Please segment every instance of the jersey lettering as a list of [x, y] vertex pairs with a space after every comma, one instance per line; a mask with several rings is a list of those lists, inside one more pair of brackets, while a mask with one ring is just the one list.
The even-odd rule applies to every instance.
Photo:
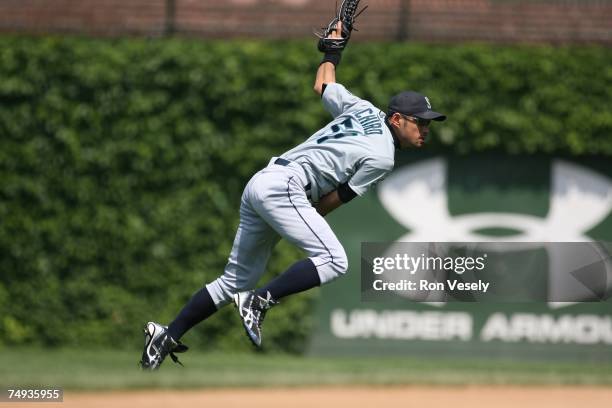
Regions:
[[371, 108], [367, 108], [356, 113], [355, 115], [360, 123], [364, 130], [365, 135], [382, 134], [382, 124], [378, 116], [374, 112]]
[[322, 143], [329, 139], [338, 139], [347, 136], [354, 136], [358, 135], [358, 132], [350, 129], [353, 129], [352, 119], [348, 116], [345, 120], [337, 124], [333, 124], [330, 128], [331, 134], [326, 135], [316, 140], [318, 144]]

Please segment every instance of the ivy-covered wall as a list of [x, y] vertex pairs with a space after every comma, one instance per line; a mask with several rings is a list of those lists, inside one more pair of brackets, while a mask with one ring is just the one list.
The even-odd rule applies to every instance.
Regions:
[[[228, 256], [237, 224], [240, 193], [248, 178], [269, 160], [306, 138], [329, 119], [311, 86], [320, 57], [311, 42], [217, 42], [171, 39], [166, 40], [6, 37], [0, 38], [0, 344], [103, 345], [132, 348], [141, 344], [140, 326], [148, 320], [169, 321], [194, 291], [220, 274]], [[456, 153], [493, 152], [612, 156], [612, 50], [601, 47], [570, 48], [419, 45], [375, 43], [350, 45], [336, 76], [354, 93], [384, 108], [390, 96], [407, 88], [427, 93], [436, 109], [449, 115], [446, 123], [433, 125], [427, 150]], [[313, 292], [290, 298], [273, 312], [275, 324], [266, 326], [267, 350], [301, 351], [308, 336]], [[214, 348], [249, 347], [235, 312], [229, 306], [188, 335], [189, 343]], [[301, 255], [294, 248], [282, 243], [273, 257], [267, 277], [277, 274]]]

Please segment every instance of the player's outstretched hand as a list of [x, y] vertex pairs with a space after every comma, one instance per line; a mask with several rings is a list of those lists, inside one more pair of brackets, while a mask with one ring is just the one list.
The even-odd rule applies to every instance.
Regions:
[[316, 35], [319, 37], [318, 50], [324, 53], [331, 52], [341, 52], [346, 46], [350, 38], [354, 25], [355, 19], [368, 7], [366, 6], [358, 12], [357, 10], [360, 0], [343, 0], [335, 16], [325, 29]]
[[333, 39], [341, 39], [342, 37], [342, 22], [340, 21], [338, 21], [335, 26], [335, 27], [330, 33], [328, 38]]

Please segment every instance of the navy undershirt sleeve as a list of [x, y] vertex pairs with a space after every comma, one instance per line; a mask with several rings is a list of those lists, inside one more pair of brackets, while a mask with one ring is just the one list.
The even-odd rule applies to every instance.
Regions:
[[358, 195], [352, 190], [348, 184], [349, 183], [344, 183], [339, 186], [337, 190], [340, 200], [344, 203], [346, 203], [350, 201]]

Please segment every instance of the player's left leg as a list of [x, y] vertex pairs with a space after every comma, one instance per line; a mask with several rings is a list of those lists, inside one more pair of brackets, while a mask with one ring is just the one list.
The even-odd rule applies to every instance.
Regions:
[[261, 295], [270, 295], [271, 299], [278, 300], [289, 295], [307, 290], [313, 287], [328, 283], [344, 275], [348, 268], [347, 256], [342, 245], [327, 222], [316, 210], [309, 201], [297, 178], [290, 178], [283, 187], [285, 192], [284, 202], [279, 203], [267, 200], [260, 201], [257, 209], [262, 218], [281, 236], [291, 243], [305, 251], [308, 257], [293, 264], [284, 272], [256, 292]]
[[328, 224], [310, 203], [305, 192], [303, 172], [298, 168], [279, 167], [271, 168], [258, 180], [262, 187], [255, 190], [259, 193], [251, 201], [252, 206], [261, 218], [281, 236], [305, 251], [309, 257], [295, 263], [279, 276], [258, 290], [238, 294], [235, 299], [247, 333], [252, 342], [257, 346], [261, 346], [261, 326], [267, 310], [283, 297], [306, 290], [329, 282], [344, 274], [348, 267], [346, 255], [342, 246]]

